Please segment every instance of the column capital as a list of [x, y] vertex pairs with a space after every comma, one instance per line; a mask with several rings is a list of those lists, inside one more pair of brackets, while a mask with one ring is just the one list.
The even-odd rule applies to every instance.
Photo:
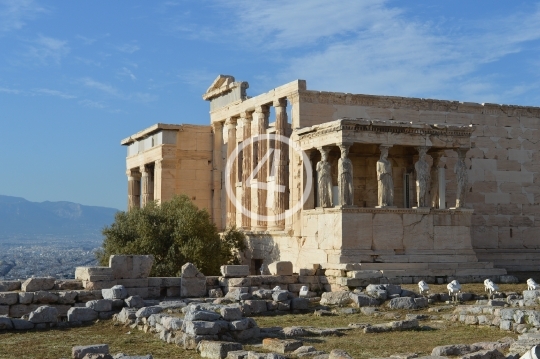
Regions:
[[229, 117], [225, 122], [225, 126], [226, 125], [228, 129], [235, 129], [236, 127], [237, 122], [237, 118], [233, 117]]
[[458, 154], [458, 158], [463, 159], [466, 157], [466, 153], [471, 149], [469, 148], [454, 148], [454, 149], [457, 153]]
[[283, 97], [285, 98], [280, 98], [273, 101], [273, 107], [286, 107], [287, 105], [287, 98]]
[[224, 123], [220, 121], [216, 121], [211, 124], [212, 127], [215, 132], [218, 131], [222, 129], [224, 125]]
[[255, 107], [255, 113], [258, 114], [269, 114], [270, 110], [268, 105], [260, 105]]
[[337, 146], [341, 149], [342, 147], [347, 148], [351, 147], [353, 144], [353, 142], [340, 142], [336, 143], [336, 145]]
[[252, 116], [253, 111], [243, 111], [239, 113], [240, 117], [240, 120], [243, 121], [247, 119], [249, 120], [253, 117]]
[[126, 170], [126, 174], [128, 177], [132, 177], [136, 179], [137, 179], [141, 177], [141, 173], [138, 168], [134, 168], [132, 169], [128, 169]]

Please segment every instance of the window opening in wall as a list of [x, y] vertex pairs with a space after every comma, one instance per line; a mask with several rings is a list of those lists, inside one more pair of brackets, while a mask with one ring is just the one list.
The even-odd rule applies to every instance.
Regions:
[[261, 270], [263, 263], [263, 259], [252, 259], [252, 263], [251, 267], [254, 269], [254, 273], [253, 274], [257, 275], [261, 274]]

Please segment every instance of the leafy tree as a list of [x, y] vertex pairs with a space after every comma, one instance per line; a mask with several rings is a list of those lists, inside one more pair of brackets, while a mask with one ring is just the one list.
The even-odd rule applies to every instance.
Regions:
[[176, 276], [180, 274], [182, 265], [188, 262], [194, 263], [200, 271], [207, 275], [217, 275], [222, 264], [239, 264], [239, 255], [246, 247], [244, 234], [234, 228], [229, 228], [220, 236], [207, 211], [198, 209], [187, 196], [181, 195], [160, 204], [153, 202], [149, 203], [143, 208], [117, 213], [113, 224], [104, 228], [102, 232], [105, 238], [101, 249], [95, 253], [101, 265], [108, 265], [110, 255], [117, 254], [154, 254], [154, 263], [151, 276]]

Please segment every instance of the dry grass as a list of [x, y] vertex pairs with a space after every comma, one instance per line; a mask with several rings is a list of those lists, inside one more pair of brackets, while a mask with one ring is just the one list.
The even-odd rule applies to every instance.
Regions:
[[[180, 358], [178, 359], [200, 358], [195, 351], [186, 351], [172, 344], [165, 344], [153, 335], [114, 324], [110, 321], [101, 321], [91, 326], [66, 329], [57, 329], [23, 332], [0, 332], [0, 359], [20, 359], [25, 358], [47, 359], [70, 358], [72, 346], [105, 343], [109, 344], [111, 353], [123, 352], [133, 355], [151, 354], [157, 359]], [[459, 343], [472, 343], [482, 341], [494, 341], [506, 336], [516, 337], [514, 333], [502, 332], [496, 328], [467, 326], [457, 323], [442, 321], [424, 321], [422, 329], [414, 331], [370, 334], [365, 334], [359, 329], [347, 331], [341, 337], [307, 337], [302, 339], [306, 345], [313, 345], [319, 350], [329, 351], [335, 348], [345, 349], [355, 358], [385, 357], [396, 353], [415, 352], [422, 355], [428, 355], [434, 346]], [[391, 321], [389, 318], [368, 316], [358, 314], [323, 317], [316, 317], [311, 314], [294, 314], [282, 316], [260, 317], [255, 318], [260, 327], [285, 326], [346, 327], [350, 323], [368, 323], [372, 324]], [[484, 293], [483, 284], [462, 284], [462, 292]], [[520, 292], [527, 287], [523, 284], [500, 285], [501, 290], [507, 292]], [[446, 285], [430, 285], [432, 293], [446, 292]], [[417, 291], [417, 286], [414, 284], [401, 286], [407, 289]], [[391, 312], [400, 315], [400, 320], [405, 318], [406, 311]], [[384, 305], [380, 307], [383, 314], [389, 313]], [[426, 310], [409, 312], [411, 313], [426, 314]]]
[[[157, 359], [177, 358], [182, 359], [201, 358], [195, 351], [186, 351], [172, 344], [168, 344], [161, 341], [153, 335], [121, 326], [115, 326], [112, 321], [101, 321], [93, 325], [83, 327], [64, 329], [56, 329], [22, 332], [8, 332], [0, 333], [0, 359], [48, 359], [71, 358], [71, 348], [77, 345], [108, 344], [111, 353], [115, 354], [121, 352], [132, 355], [142, 355], [151, 354]], [[132, 334], [127, 334], [130, 330]]]

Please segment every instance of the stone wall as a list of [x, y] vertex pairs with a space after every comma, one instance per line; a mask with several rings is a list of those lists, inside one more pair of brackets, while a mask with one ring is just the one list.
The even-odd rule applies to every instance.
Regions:
[[[466, 200], [470, 208], [474, 209], [472, 220], [472, 241], [480, 261], [493, 261], [496, 266], [512, 271], [536, 270], [540, 253], [539, 227], [540, 203], [538, 196], [540, 192], [540, 154], [538, 141], [540, 137], [540, 108], [437, 100], [324, 92], [299, 90], [299, 101], [301, 105], [300, 116], [296, 118], [298, 128], [315, 125], [345, 117], [416, 122], [432, 124], [449, 124], [472, 125], [476, 127], [472, 137], [473, 148], [468, 152], [466, 163], [469, 169], [470, 191]], [[446, 151], [440, 166], [446, 168], [447, 191], [446, 200], [449, 205], [455, 202], [456, 179], [453, 170], [457, 155], [452, 151]]]

